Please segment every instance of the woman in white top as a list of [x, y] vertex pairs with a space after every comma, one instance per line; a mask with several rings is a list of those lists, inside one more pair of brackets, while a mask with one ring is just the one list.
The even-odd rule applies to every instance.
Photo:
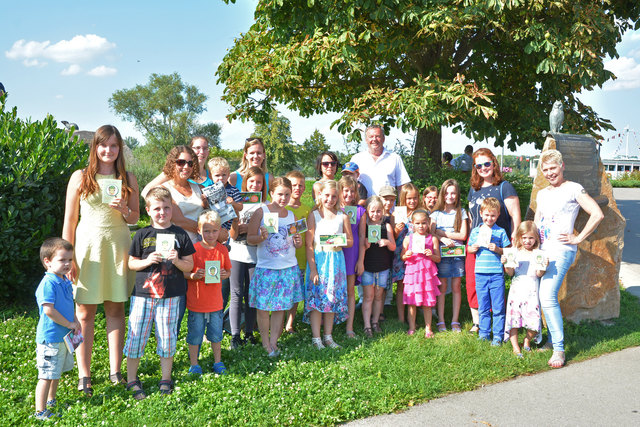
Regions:
[[[563, 367], [565, 361], [562, 313], [558, 301], [558, 292], [565, 276], [575, 259], [577, 246], [595, 231], [604, 216], [598, 204], [591, 198], [580, 184], [565, 180], [563, 175], [564, 167], [561, 153], [556, 150], [547, 150], [541, 154], [540, 162], [543, 175], [548, 181], [550, 185], [537, 193], [537, 207], [534, 220], [539, 230], [542, 247], [549, 259], [549, 265], [545, 274], [541, 279], [539, 292], [540, 302], [545, 316], [554, 352], [548, 363], [553, 368]], [[587, 223], [578, 235], [574, 234], [574, 224], [580, 208], [584, 209], [589, 216]]]

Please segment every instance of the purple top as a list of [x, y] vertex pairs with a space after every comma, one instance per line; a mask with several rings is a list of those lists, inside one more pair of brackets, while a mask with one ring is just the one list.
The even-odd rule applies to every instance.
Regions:
[[343, 248], [343, 253], [345, 258], [345, 262], [347, 275], [355, 274], [355, 270], [359, 255], [359, 239], [358, 232], [359, 226], [361, 219], [365, 212], [365, 209], [361, 206], [357, 206], [356, 220], [356, 224], [351, 224], [351, 228], [353, 237], [354, 244], [349, 248]]

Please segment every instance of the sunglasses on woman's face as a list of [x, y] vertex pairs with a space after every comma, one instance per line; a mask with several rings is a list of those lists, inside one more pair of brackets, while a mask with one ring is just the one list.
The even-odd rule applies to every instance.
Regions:
[[482, 167], [489, 168], [493, 163], [489, 161], [487, 162], [475, 164], [476, 169], [481, 169]]
[[337, 165], [337, 161], [330, 161], [328, 162], [321, 162], [321, 165], [324, 167], [335, 167]]
[[176, 165], [180, 167], [184, 167], [186, 165], [189, 167], [193, 167], [194, 163], [192, 160], [186, 161], [188, 160], [181, 159], [179, 159], [175, 161]]

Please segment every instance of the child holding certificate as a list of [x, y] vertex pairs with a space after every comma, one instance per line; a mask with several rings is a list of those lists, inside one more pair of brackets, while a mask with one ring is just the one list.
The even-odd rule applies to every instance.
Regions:
[[227, 248], [222, 244], [218, 242], [221, 226], [220, 216], [214, 211], [206, 210], [199, 215], [198, 222], [198, 232], [202, 240], [194, 245], [195, 251], [193, 258], [194, 263], [193, 270], [183, 274], [188, 280], [187, 296], [188, 322], [187, 342], [189, 345], [190, 373], [199, 375], [203, 373], [198, 361], [198, 355], [205, 331], [207, 338], [210, 342], [214, 357], [213, 372], [217, 374], [226, 374], [226, 368], [221, 359], [221, 343], [223, 335], [223, 302], [221, 284], [222, 280], [229, 278], [231, 269], [231, 264]]

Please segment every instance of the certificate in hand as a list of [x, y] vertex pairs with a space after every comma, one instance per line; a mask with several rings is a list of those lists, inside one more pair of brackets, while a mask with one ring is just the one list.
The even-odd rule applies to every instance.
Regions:
[[170, 251], [174, 248], [175, 242], [175, 235], [173, 234], [160, 233], [156, 235], [156, 252], [160, 253], [164, 259], [168, 258]]
[[492, 231], [491, 228], [482, 225], [479, 230], [479, 231], [476, 244], [477, 244], [482, 247], [488, 248], [488, 247], [491, 242]]
[[213, 260], [211, 261], [205, 261], [205, 283], [208, 284], [221, 283], [220, 272], [220, 260]]
[[121, 198], [121, 193], [122, 181], [118, 179], [99, 179], [98, 182], [101, 189], [102, 197], [102, 203], [110, 204], [115, 198]]

